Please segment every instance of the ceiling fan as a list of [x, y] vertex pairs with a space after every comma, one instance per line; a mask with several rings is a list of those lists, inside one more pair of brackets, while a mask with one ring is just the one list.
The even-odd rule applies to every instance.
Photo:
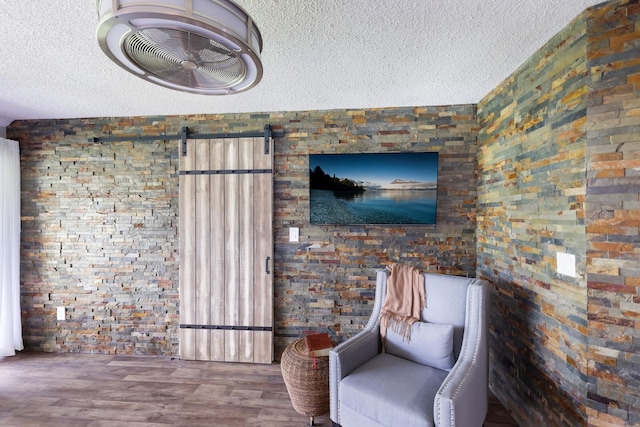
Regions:
[[256, 25], [245, 11], [230, 0], [96, 0], [99, 19], [96, 33], [100, 47], [111, 60], [133, 74], [150, 82], [173, 89], [194, 93], [212, 95], [223, 95], [237, 93], [248, 90], [258, 84], [262, 77], [263, 71], [260, 56], [262, 49], [262, 37]]

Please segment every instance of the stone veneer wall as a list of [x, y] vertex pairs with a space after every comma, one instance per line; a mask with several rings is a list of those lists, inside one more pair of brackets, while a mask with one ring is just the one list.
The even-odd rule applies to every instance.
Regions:
[[627, 0], [608, 3], [590, 12], [588, 22], [588, 67], [591, 73], [589, 81], [587, 129], [587, 267], [589, 345], [588, 358], [588, 424], [594, 426], [627, 425], [640, 425], [640, 159], [640, 2]]
[[[493, 390], [523, 425], [580, 425], [585, 418], [587, 324], [586, 320], [587, 302], [585, 271], [585, 176], [587, 67], [586, 62], [586, 21], [583, 14], [551, 40], [513, 74], [478, 104], [478, 116], [481, 127], [479, 132], [478, 243], [478, 275], [491, 281], [494, 287], [491, 313], [490, 378]], [[572, 278], [556, 273], [556, 251], [576, 254], [578, 277]]]
[[[478, 275], [491, 280], [494, 286], [491, 339], [491, 387], [522, 425], [640, 425], [640, 297], [639, 237], [640, 216], [639, 151], [640, 99], [640, 7], [637, 1], [618, 0], [587, 10], [478, 104], [479, 131], [478, 244]], [[574, 279], [555, 273], [555, 253], [559, 251], [576, 254], [578, 277]]]
[[[178, 134], [184, 125], [198, 133], [255, 131], [270, 123], [282, 136], [275, 139], [274, 275], [276, 356], [306, 329], [327, 330], [339, 340], [352, 335], [364, 326], [371, 311], [375, 271], [392, 262], [405, 262], [429, 271], [475, 275], [476, 135], [475, 105], [455, 106], [244, 114], [25, 121], [15, 122], [7, 129], [10, 138], [20, 141], [22, 176], [22, 303], [25, 343], [28, 349], [46, 351], [176, 355], [178, 351], [178, 141], [171, 140], [89, 143], [87, 138], [109, 134], [116, 136]], [[401, 151], [439, 151], [438, 226], [313, 226], [309, 225], [308, 153]], [[300, 227], [300, 243], [288, 243], [289, 226]], [[68, 321], [55, 321], [56, 306], [67, 306]], [[307, 251], [313, 243], [322, 246], [320, 251]]]
[[[177, 354], [178, 296], [178, 234], [177, 141], [139, 142], [87, 143], [88, 136], [94, 133], [94, 125], [83, 121], [19, 122], [9, 129], [13, 137], [21, 142], [22, 208], [21, 301], [23, 316], [23, 334], [26, 349], [60, 352], [147, 354]], [[55, 313], [56, 306], [66, 306], [67, 321], [57, 322]], [[136, 127], [135, 120], [114, 121], [111, 126]]]

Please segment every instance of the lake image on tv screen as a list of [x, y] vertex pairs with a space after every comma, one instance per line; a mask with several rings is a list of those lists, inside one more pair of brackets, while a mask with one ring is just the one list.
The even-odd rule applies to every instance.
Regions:
[[408, 153], [321, 154], [309, 155], [310, 175], [310, 223], [315, 224], [427, 224], [432, 225], [436, 223], [438, 153], [433, 152], [423, 153]]

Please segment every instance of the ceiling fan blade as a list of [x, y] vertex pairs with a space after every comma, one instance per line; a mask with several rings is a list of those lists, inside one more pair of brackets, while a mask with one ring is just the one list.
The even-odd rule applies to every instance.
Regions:
[[198, 87], [208, 87], [226, 85], [230, 85], [243, 78], [245, 73], [243, 65], [236, 54], [220, 45], [215, 41], [189, 32], [169, 29], [148, 28], [133, 34], [126, 41], [126, 50], [131, 59], [147, 72], [159, 78], [174, 84]]

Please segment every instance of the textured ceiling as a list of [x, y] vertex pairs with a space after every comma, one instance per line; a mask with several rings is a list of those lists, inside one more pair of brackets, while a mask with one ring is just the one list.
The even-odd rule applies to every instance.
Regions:
[[598, 0], [235, 0], [253, 17], [265, 40], [262, 55], [265, 75], [257, 87], [240, 94], [216, 97], [183, 93], [153, 85], [126, 72], [110, 61], [99, 48], [95, 35], [97, 17], [95, 0], [1, 0], [0, 10], [0, 127], [16, 119], [104, 117], [117, 116], [286, 111], [475, 103], [511, 73], [550, 38], [588, 7], [597, 4]]

